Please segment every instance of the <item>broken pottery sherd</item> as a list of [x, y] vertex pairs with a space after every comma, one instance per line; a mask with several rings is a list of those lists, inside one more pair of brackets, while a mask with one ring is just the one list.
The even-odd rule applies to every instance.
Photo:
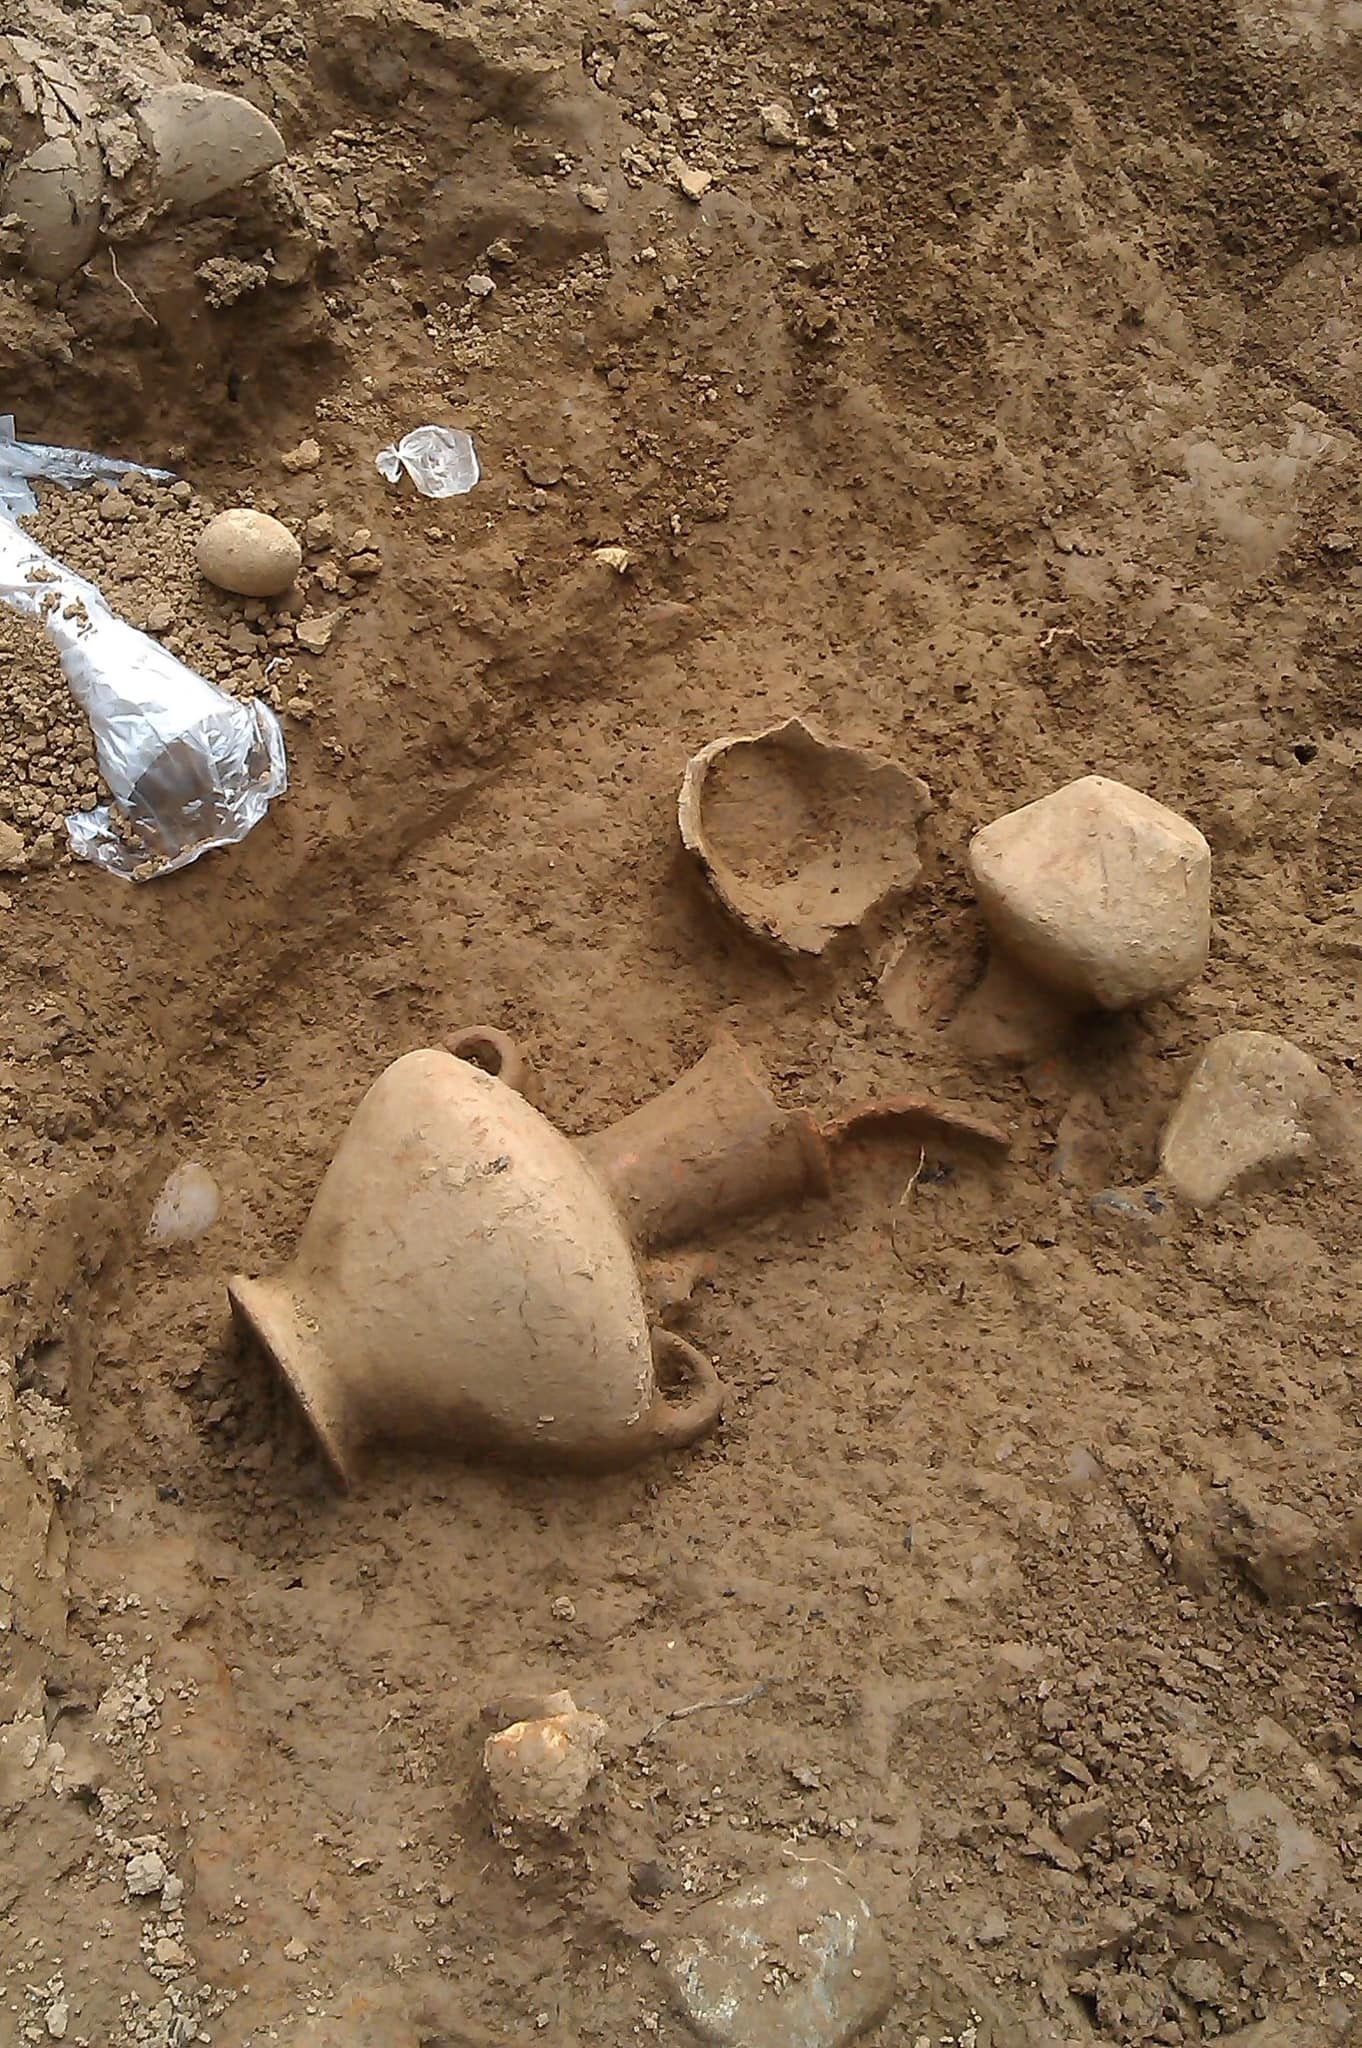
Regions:
[[24, 266], [33, 276], [56, 283], [69, 278], [95, 253], [98, 243], [106, 173], [96, 144], [73, 134], [49, 137], [18, 164], [0, 191], [0, 214], [17, 216], [24, 232]]
[[794, 717], [753, 735], [720, 737], [703, 748], [687, 765], [677, 806], [681, 837], [725, 907], [753, 933], [794, 954], [820, 954], [839, 933], [857, 925], [890, 896], [912, 885], [920, 871], [916, 828], [932, 805], [927, 785], [886, 757], [825, 740], [800, 718]]
[[1329, 1084], [1313, 1060], [1287, 1039], [1251, 1029], [1222, 1034], [1206, 1048], [1169, 1120], [1161, 1148], [1161, 1167], [1177, 1193], [1198, 1207], [1209, 1207], [1257, 1171], [1303, 1165], [1317, 1147], [1316, 1123], [1330, 1096]]
[[1209, 952], [1211, 856], [1206, 840], [1192, 824], [1157, 801], [1119, 782], [1097, 775], [1083, 777], [979, 830], [969, 847], [969, 863], [980, 908], [995, 938], [1020, 966], [1063, 1000], [1082, 1008], [1118, 1011], [1179, 991], [1203, 972]]
[[227, 193], [285, 160], [285, 141], [273, 122], [242, 96], [189, 84], [162, 87], [140, 99], [133, 112], [150, 151], [152, 191], [158, 204], [173, 211], [185, 211]]

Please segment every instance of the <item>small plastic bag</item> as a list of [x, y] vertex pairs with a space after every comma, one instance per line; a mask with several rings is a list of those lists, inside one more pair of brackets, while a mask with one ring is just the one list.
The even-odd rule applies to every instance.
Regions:
[[467, 431], [425, 424], [411, 431], [399, 443], [381, 449], [376, 458], [376, 466], [388, 482], [397, 483], [404, 468], [421, 494], [434, 499], [467, 494], [479, 481], [480, 469], [472, 437]]
[[[240, 842], [287, 786], [286, 756], [280, 723], [267, 705], [234, 701], [110, 610], [98, 589], [54, 559], [10, 518], [0, 514], [0, 601], [39, 622], [56, 645], [70, 689], [90, 720], [99, 767], [114, 802], [66, 819], [72, 851], [122, 877], [141, 880], [183, 868], [204, 852]], [[0, 480], [11, 451], [0, 445]]]

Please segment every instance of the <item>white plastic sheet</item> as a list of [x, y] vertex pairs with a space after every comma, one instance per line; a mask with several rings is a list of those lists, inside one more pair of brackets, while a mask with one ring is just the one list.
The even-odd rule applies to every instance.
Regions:
[[173, 473], [83, 451], [17, 441], [13, 414], [0, 416], [0, 510], [17, 519], [36, 511], [38, 504], [29, 486], [29, 479], [58, 482], [68, 488], [94, 481], [116, 482], [131, 472], [165, 484], [175, 481]]
[[[0, 602], [38, 621], [56, 646], [72, 693], [90, 720], [98, 765], [114, 802], [66, 819], [72, 851], [120, 876], [139, 880], [181, 869], [210, 849], [235, 845], [261, 820], [271, 800], [287, 788], [286, 754], [280, 722], [265, 704], [234, 700], [112, 612], [96, 587], [61, 564], [21, 529], [14, 515], [32, 477], [73, 484], [104, 476], [120, 477], [136, 466], [78, 452], [13, 442], [11, 422], [0, 421]], [[169, 481], [169, 472], [143, 472]]]
[[438, 498], [467, 494], [480, 480], [480, 468], [471, 434], [463, 430], [427, 425], [412, 430], [399, 443], [381, 449], [376, 458], [376, 466], [388, 482], [397, 484], [404, 469], [423, 496]]

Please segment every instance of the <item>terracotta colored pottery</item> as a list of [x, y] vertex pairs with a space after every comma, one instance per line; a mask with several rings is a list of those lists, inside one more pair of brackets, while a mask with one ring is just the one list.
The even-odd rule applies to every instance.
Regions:
[[798, 716], [754, 734], [725, 736], [709, 742], [687, 765], [678, 801], [680, 837], [724, 907], [755, 935], [792, 954], [821, 954], [840, 933], [860, 924], [894, 893], [910, 888], [920, 871], [916, 831], [932, 803], [927, 785], [887, 758], [828, 740]]
[[[603, 1136], [576, 1148], [494, 1069], [528, 1079], [513, 1045], [499, 1033], [475, 1032], [458, 1041], [468, 1058], [441, 1049], [413, 1052], [386, 1069], [365, 1096], [320, 1187], [292, 1264], [274, 1280], [233, 1279], [229, 1291], [237, 1317], [264, 1345], [291, 1384], [339, 1482], [348, 1483], [369, 1443], [506, 1455], [533, 1464], [608, 1468], [696, 1440], [718, 1421], [724, 1395], [709, 1360], [673, 1333], [649, 1328], [634, 1245], [672, 1240], [697, 1225], [825, 1186], [824, 1150], [811, 1118], [779, 1109], [737, 1047], [720, 1045], [673, 1089]], [[657, 1367], [677, 1367], [692, 1385], [680, 1400], [659, 1390]]]

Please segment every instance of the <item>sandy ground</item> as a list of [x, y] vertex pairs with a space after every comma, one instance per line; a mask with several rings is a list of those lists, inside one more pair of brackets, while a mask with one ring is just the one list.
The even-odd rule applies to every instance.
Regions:
[[[899, 1986], [875, 2048], [1061, 2048], [1234, 2039], [1243, 2048], [1337, 2048], [1362, 2041], [1362, 1563], [1359, 1559], [1359, 1185], [1345, 1157], [1197, 1213], [1112, 1201], [1153, 1175], [1161, 1123], [1198, 1048], [1236, 1025], [1291, 1036], [1350, 1102], [1358, 1056], [1360, 621], [1357, 27], [1349, 8], [1183, 0], [607, 10], [449, 12], [408, 0], [277, 15], [248, 3], [154, 18], [206, 77], [256, 97], [289, 138], [288, 188], [266, 208], [129, 244], [61, 294], [0, 287], [0, 364], [21, 432], [176, 466], [195, 493], [110, 535], [88, 506], [44, 504], [54, 545], [233, 688], [269, 685], [284, 708], [294, 786], [244, 846], [155, 885], [126, 885], [39, 848], [4, 884], [4, 1350], [0, 1374], [0, 2039], [130, 2047], [432, 2048], [689, 2042], [658, 1961], [699, 1901], [805, 1855], [847, 1872], [885, 1931]], [[570, 1133], [595, 1129], [671, 1080], [726, 1026], [763, 1057], [782, 1097], [828, 1115], [866, 1096], [930, 1088], [1012, 1133], [1008, 1158], [888, 1134], [844, 1150], [831, 1199], [715, 1237], [686, 1326], [732, 1388], [717, 1437], [622, 1477], [562, 1480], [414, 1458], [338, 1498], [265, 1364], [232, 1335], [225, 1279], [281, 1264], [360, 1095], [391, 1058], [481, 1020], [507, 1027], [532, 1052], [546, 1109]], [[1088, 770], [1130, 780], [1196, 820], [1215, 854], [1214, 958], [1188, 993], [1019, 1065], [971, 1054], [955, 1020], [984, 960], [962, 854], [977, 825]], [[697, 746], [794, 712], [897, 759], [932, 786], [916, 889], [816, 964], [783, 962], [718, 912], [677, 848], [675, 793]], [[488, 1707], [514, 1690], [562, 1685], [609, 1722], [612, 1754], [579, 1827], [556, 1847], [496, 1835], [478, 1770]], [[341, 613], [324, 654], [295, 645], [289, 615], [244, 619], [185, 570], [204, 508], [248, 499], [341, 536], [309, 553], [307, 608]], [[378, 478], [376, 448], [428, 418], [472, 429], [485, 475], [469, 498], [430, 505]], [[192, 1158], [221, 1186], [221, 1220], [190, 1246], [145, 1241], [166, 1172]], [[6, 764], [0, 810], [33, 845], [89, 771], [73, 732], [69, 768]], [[63, 730], [22, 643], [0, 642], [9, 722]], [[382, 572], [347, 577], [345, 541], [372, 534]], [[763, 142], [759, 109], [788, 109], [799, 146]], [[299, 474], [279, 460], [308, 435], [322, 460]]]

